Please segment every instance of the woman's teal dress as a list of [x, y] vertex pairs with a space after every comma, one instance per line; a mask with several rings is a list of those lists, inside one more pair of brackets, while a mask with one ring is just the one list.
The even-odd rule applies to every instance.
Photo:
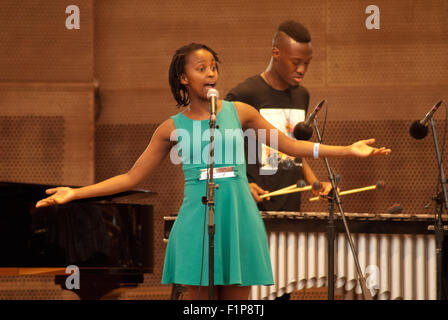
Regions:
[[[244, 286], [257, 285], [273, 285], [273, 279], [265, 226], [249, 188], [244, 157], [244, 146], [243, 134], [237, 113], [232, 102], [222, 101], [222, 107], [217, 116], [216, 124], [220, 127], [215, 132], [215, 168], [233, 166], [236, 177], [214, 179], [219, 186], [215, 193], [215, 203], [214, 222], [215, 226], [214, 285], [227, 285], [236, 284]], [[201, 201], [206, 191], [206, 180], [199, 180], [201, 169], [206, 169], [209, 146], [209, 120], [192, 120], [180, 113], [172, 117], [176, 128], [177, 138], [177, 149], [180, 157], [185, 178], [184, 200], [170, 234], [166, 252], [162, 283], [167, 284], [171, 283], [189, 285], [200, 285], [202, 264], [202, 277], [201, 285], [208, 286], [208, 209]], [[202, 250], [204, 244], [204, 249], [203, 264], [202, 261]]]

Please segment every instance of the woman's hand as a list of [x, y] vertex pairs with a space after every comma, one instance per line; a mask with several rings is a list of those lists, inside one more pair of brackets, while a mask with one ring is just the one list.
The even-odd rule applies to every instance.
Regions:
[[36, 207], [45, 207], [58, 204], [62, 204], [67, 203], [75, 199], [75, 192], [72, 188], [66, 187], [59, 187], [55, 188], [49, 189], [46, 190], [46, 194], [52, 195], [51, 196], [41, 200], [36, 203]]
[[391, 150], [384, 147], [378, 148], [373, 147], [369, 146], [375, 142], [375, 139], [370, 139], [366, 140], [362, 140], [355, 143], [350, 146], [350, 154], [351, 156], [362, 157], [367, 157], [375, 155], [389, 155], [391, 151]]

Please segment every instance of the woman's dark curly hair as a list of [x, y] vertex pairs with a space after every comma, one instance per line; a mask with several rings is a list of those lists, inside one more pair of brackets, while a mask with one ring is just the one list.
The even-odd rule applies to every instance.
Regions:
[[[205, 45], [196, 43], [191, 43], [178, 49], [175, 53], [172, 59], [169, 70], [169, 82], [173, 96], [177, 103], [177, 107], [188, 106], [190, 102], [189, 96], [187, 88], [180, 82], [181, 78], [181, 75], [185, 73], [184, 69], [186, 62], [186, 58], [190, 53], [200, 49], [204, 49], [210, 52], [213, 56], [216, 62], [220, 64], [217, 54], [210, 48]], [[219, 71], [217, 65], [217, 69], [219, 73]]]

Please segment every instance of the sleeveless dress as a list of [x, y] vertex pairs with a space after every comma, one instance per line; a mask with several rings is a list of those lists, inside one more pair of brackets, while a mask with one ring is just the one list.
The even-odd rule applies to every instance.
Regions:
[[[233, 167], [235, 177], [214, 178], [214, 182], [220, 186], [215, 193], [214, 221], [215, 227], [214, 277], [214, 285], [230, 285], [235, 284], [243, 286], [260, 285], [270, 285], [274, 284], [265, 227], [259, 211], [251, 194], [246, 175], [243, 134], [237, 113], [232, 102], [222, 101], [222, 106], [217, 115], [214, 145], [215, 152], [214, 167]], [[175, 124], [178, 142], [176, 148], [181, 161], [185, 179], [184, 199], [170, 234], [167, 246], [162, 279], [162, 284], [208, 285], [208, 206], [200, 202], [206, 191], [206, 180], [200, 180], [201, 170], [207, 168], [210, 132], [208, 120], [192, 120], [181, 113], [171, 117]]]

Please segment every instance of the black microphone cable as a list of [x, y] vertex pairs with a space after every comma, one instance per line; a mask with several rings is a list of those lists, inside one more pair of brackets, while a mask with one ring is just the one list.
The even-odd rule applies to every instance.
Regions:
[[[322, 143], [323, 141], [324, 135], [327, 122], [328, 110], [327, 106], [325, 106], [325, 114], [323, 123], [322, 127], [321, 138]], [[335, 173], [331, 167], [332, 173], [332, 175], [336, 177], [336, 184], [339, 184], [340, 180], [340, 176], [336, 174]]]
[[[321, 141], [323, 142], [325, 130], [327, 122], [328, 109], [326, 105], [325, 108], [325, 114], [323, 123], [322, 128], [321, 137]], [[336, 184], [339, 184], [340, 180], [340, 176], [334, 173], [333, 168], [329, 168], [332, 170], [332, 175], [336, 177]]]
[[[444, 157], [443, 157], [445, 149], [447, 135], [448, 117], [448, 109], [446, 104], [444, 100], [443, 103], [445, 106], [445, 114], [444, 135], [441, 151], [441, 165], [443, 169], [443, 163]], [[441, 196], [442, 191], [439, 191], [442, 187], [440, 179], [437, 179], [436, 190], [436, 202], [441, 200], [441, 210], [443, 210], [443, 202], [444, 200], [442, 194]], [[434, 210], [434, 226], [436, 226], [437, 222], [437, 212], [438, 211]], [[446, 285], [445, 288], [445, 297], [448, 297], [448, 288]], [[440, 194], [440, 199], [438, 199], [439, 197], [439, 192]]]
[[326, 105], [325, 108], [325, 113], [324, 122], [322, 127], [321, 138], [323, 142], [324, 132], [325, 134], [325, 129], [327, 121], [327, 119], [328, 109]]
[[[204, 207], [204, 213], [203, 228], [202, 245], [201, 262], [200, 279], [198, 293], [198, 300], [200, 299], [200, 295], [202, 283], [203, 270], [204, 260], [205, 241], [206, 227], [207, 205], [205, 202]], [[209, 176], [209, 166], [207, 163], [207, 180], [208, 182]], [[206, 189], [206, 194], [208, 194], [208, 192], [207, 183], [205, 183]]]
[[[448, 109], [446, 104], [443, 100], [443, 102], [445, 106], [445, 121], [444, 128], [443, 141], [441, 151], [441, 164], [443, 168], [443, 165], [444, 158], [443, 156], [445, 149], [447, 135], [448, 119]], [[436, 196], [436, 202], [440, 192], [441, 192], [439, 188], [442, 188], [440, 179], [437, 179], [436, 190], [435, 194]], [[436, 212], [434, 212], [434, 217], [436, 223], [437, 217], [437, 216]]]
[[[202, 247], [201, 260], [201, 266], [200, 279], [198, 293], [198, 301], [200, 298], [200, 294], [202, 285], [203, 269], [204, 262], [205, 240], [206, 229], [207, 221], [206, 223], [207, 211], [208, 203], [204, 203], [204, 210], [203, 231]], [[205, 185], [206, 194], [206, 198], [208, 198], [209, 193], [208, 186], [208, 182], [210, 179], [210, 143], [209, 145], [208, 156], [206, 169], [207, 175], [207, 179]], [[214, 152], [214, 140], [213, 142], [213, 154]], [[219, 128], [217, 124], [215, 130]], [[212, 174], [214, 174], [213, 171]]]

